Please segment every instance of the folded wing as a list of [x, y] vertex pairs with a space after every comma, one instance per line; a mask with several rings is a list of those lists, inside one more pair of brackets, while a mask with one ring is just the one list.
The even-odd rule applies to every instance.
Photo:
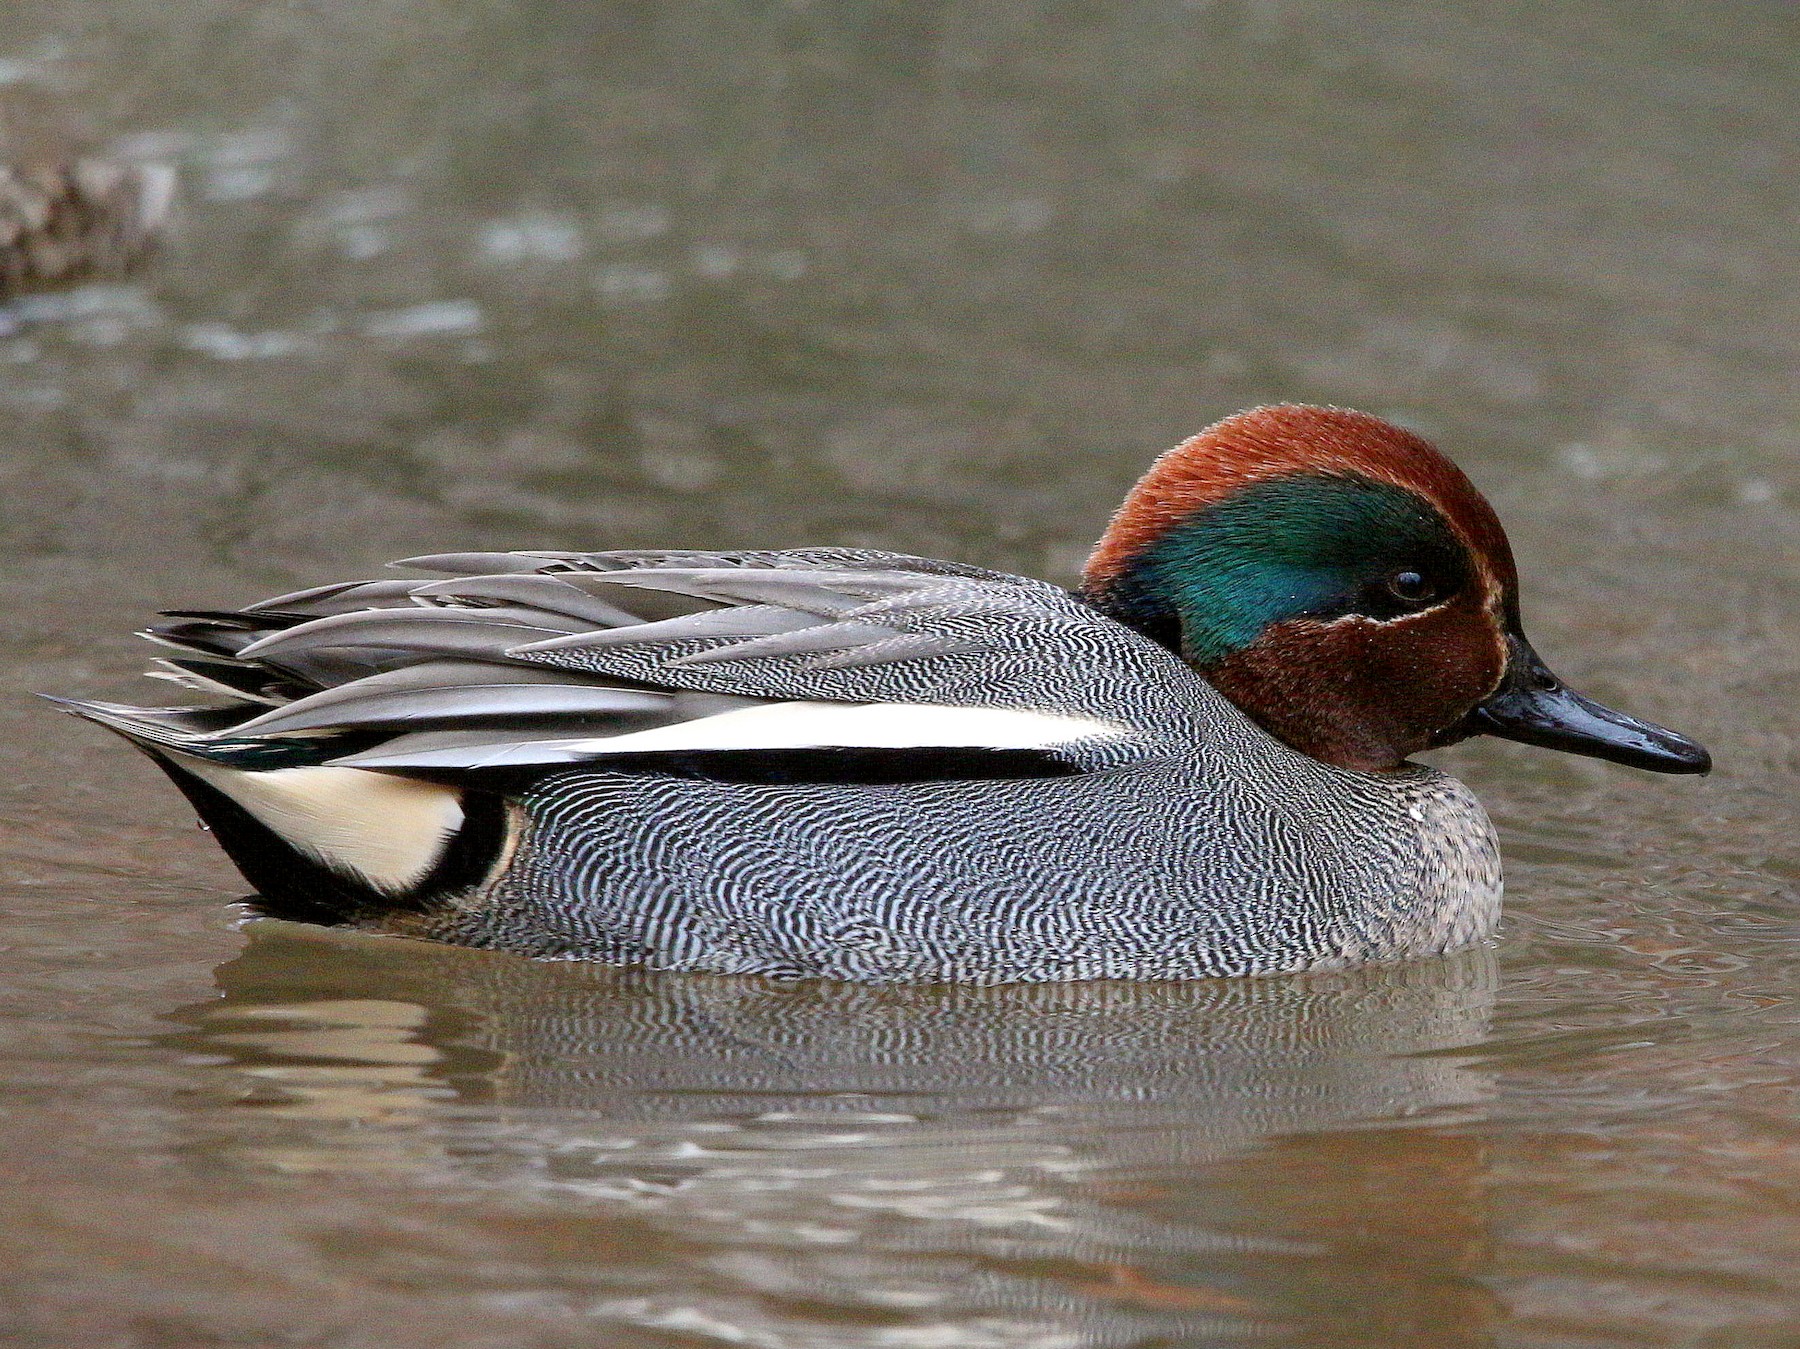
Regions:
[[145, 634], [171, 651], [151, 673], [222, 701], [201, 711], [71, 703], [72, 708], [159, 749], [238, 768], [337, 765], [424, 776], [544, 770], [575, 764], [816, 751], [855, 751], [857, 762], [953, 750], [959, 776], [990, 752], [997, 772], [1025, 756], [1048, 757], [1078, 772], [1158, 753], [1189, 675], [1170, 654], [1120, 628], [1063, 590], [1042, 582], [895, 554], [823, 549], [792, 552], [467, 553], [415, 558], [395, 565], [437, 574], [435, 580], [392, 579], [312, 588], [231, 611], [180, 611]]

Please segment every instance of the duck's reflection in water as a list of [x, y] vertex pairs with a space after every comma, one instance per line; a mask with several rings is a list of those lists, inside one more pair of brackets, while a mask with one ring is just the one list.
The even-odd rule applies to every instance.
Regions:
[[261, 1169], [401, 1177], [462, 1198], [452, 1230], [365, 1244], [349, 1256], [364, 1275], [395, 1262], [483, 1301], [738, 1343], [778, 1346], [1066, 1346], [1228, 1342], [1439, 1345], [1482, 1342], [1492, 1302], [1476, 1281], [1485, 1242], [1480, 1146], [1460, 1124], [1479, 1107], [1486, 1083], [1455, 1054], [1482, 1037], [1496, 981], [1487, 951], [1399, 967], [1284, 979], [977, 988], [889, 988], [650, 974], [339, 935], [266, 922], [218, 976], [224, 997], [180, 1012], [178, 1041], [215, 1075], [225, 1102], [195, 1153]]

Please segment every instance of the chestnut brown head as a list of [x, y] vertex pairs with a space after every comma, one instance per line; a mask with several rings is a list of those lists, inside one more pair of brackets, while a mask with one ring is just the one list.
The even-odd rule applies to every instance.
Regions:
[[1413, 753], [1487, 732], [1664, 772], [1707, 772], [1711, 760], [1694, 741], [1575, 696], [1548, 673], [1524, 639], [1519, 620], [1516, 571], [1505, 533], [1490, 506], [1458, 468], [1422, 438], [1371, 415], [1341, 409], [1287, 405], [1252, 409], [1225, 419], [1162, 456], [1128, 495], [1086, 566], [1083, 593], [1101, 609], [1177, 651], [1258, 724], [1296, 749], [1337, 766], [1375, 772], [1396, 769]]

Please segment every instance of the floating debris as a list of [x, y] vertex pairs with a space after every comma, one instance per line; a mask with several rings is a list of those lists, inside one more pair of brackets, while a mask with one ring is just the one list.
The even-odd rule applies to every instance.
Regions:
[[84, 159], [44, 167], [0, 167], [0, 303], [31, 292], [67, 286], [92, 279], [123, 277], [147, 256], [168, 223], [175, 194], [176, 173], [168, 166]]

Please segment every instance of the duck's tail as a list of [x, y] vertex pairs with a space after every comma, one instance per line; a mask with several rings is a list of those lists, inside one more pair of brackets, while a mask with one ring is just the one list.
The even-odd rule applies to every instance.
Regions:
[[60, 707], [118, 733], [145, 753], [173, 780], [257, 893], [263, 910], [273, 916], [329, 924], [359, 924], [405, 912], [425, 913], [481, 889], [491, 878], [509, 845], [513, 824], [502, 796], [463, 785], [322, 763], [322, 757], [345, 752], [341, 741], [230, 735], [231, 721], [245, 716], [241, 709], [149, 708], [52, 697]]

